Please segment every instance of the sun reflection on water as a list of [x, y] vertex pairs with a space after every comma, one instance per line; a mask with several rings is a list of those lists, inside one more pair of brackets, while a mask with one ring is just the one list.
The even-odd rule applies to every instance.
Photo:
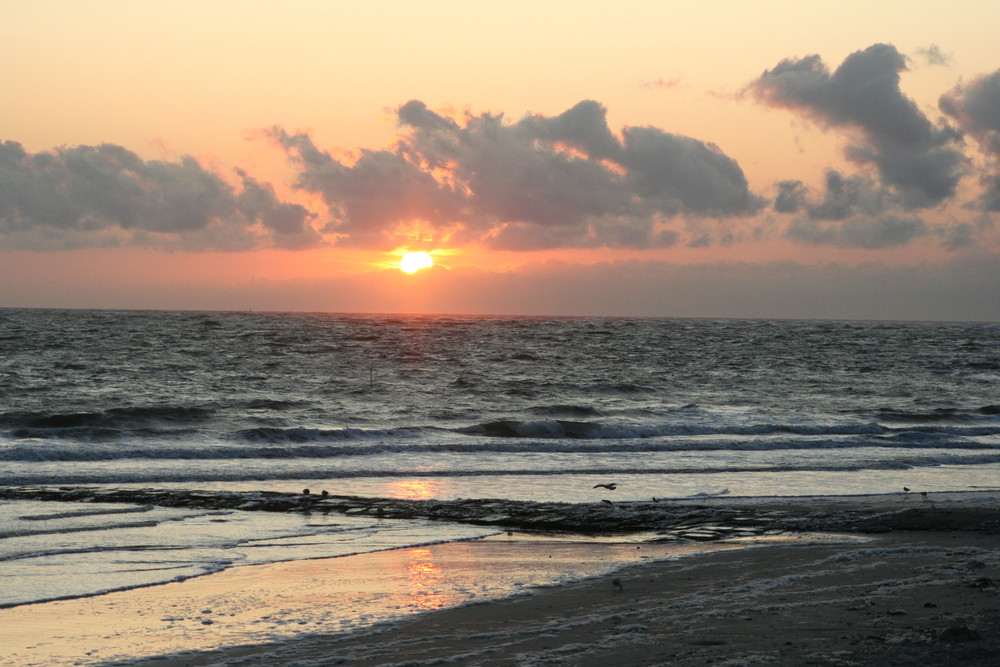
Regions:
[[438, 587], [444, 578], [444, 574], [439, 566], [432, 561], [432, 554], [430, 550], [423, 548], [415, 548], [407, 550], [408, 563], [405, 569], [409, 580], [411, 604], [422, 610], [432, 610], [441, 608], [449, 604], [452, 597], [441, 592]]
[[385, 495], [389, 497], [410, 500], [426, 500], [434, 498], [441, 498], [446, 486], [442, 482], [437, 480], [417, 479], [408, 479], [389, 483], [386, 488]]

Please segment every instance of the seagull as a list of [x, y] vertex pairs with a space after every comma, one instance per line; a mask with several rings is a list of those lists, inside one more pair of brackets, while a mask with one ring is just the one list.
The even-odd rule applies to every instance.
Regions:
[[614, 490], [619, 486], [615, 483], [609, 483], [607, 484], [598, 484], [593, 487], [594, 488], [604, 488], [610, 490]]

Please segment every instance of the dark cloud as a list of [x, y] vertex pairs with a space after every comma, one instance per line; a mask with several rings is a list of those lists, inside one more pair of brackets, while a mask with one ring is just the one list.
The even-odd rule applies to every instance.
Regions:
[[947, 250], [958, 250], [974, 246], [980, 234], [987, 231], [988, 225], [976, 226], [958, 222], [930, 224], [899, 208], [893, 200], [892, 194], [882, 187], [861, 175], [846, 176], [835, 170], [828, 170], [825, 180], [825, 189], [817, 194], [798, 181], [783, 181], [778, 184], [778, 196], [774, 203], [776, 212], [798, 214], [788, 225], [784, 233], [785, 238], [813, 245], [831, 245], [841, 247], [880, 249], [905, 245], [923, 237], [936, 236]]
[[960, 84], [940, 98], [939, 105], [942, 111], [956, 120], [963, 131], [972, 136], [992, 162], [992, 172], [983, 175], [981, 180], [985, 190], [982, 200], [983, 208], [988, 211], [1000, 211], [1000, 69], [990, 74], [982, 76], [967, 84]]
[[624, 147], [619, 163], [628, 170], [627, 180], [632, 186], [632, 190], [654, 206], [658, 211], [669, 215], [687, 213], [710, 216], [723, 216], [738, 215], [756, 211], [762, 204], [761, 200], [749, 191], [747, 181], [739, 165], [715, 146], [687, 137], [671, 134], [652, 127], [634, 127], [624, 129]]
[[794, 213], [799, 211], [804, 205], [806, 193], [806, 188], [802, 182], [798, 180], [787, 180], [776, 183], [777, 194], [774, 200], [773, 209], [779, 213]]
[[787, 59], [762, 74], [750, 87], [758, 100], [767, 105], [796, 111], [827, 127], [849, 128], [859, 132], [859, 141], [845, 148], [845, 156], [855, 163], [875, 166], [883, 185], [894, 188], [907, 208], [919, 208], [937, 205], [954, 194], [960, 177], [964, 159], [958, 147], [960, 135], [949, 126], [935, 126], [899, 88], [900, 72], [906, 70], [906, 58], [891, 45], [877, 44], [848, 56], [836, 71], [830, 72], [819, 56], [813, 55], [798, 59]]
[[363, 153], [355, 163], [347, 164], [316, 148], [307, 135], [291, 135], [276, 127], [271, 133], [299, 167], [298, 187], [322, 194], [333, 216], [326, 230], [341, 235], [339, 243], [377, 247], [399, 245], [398, 226], [415, 221], [459, 241], [480, 241], [492, 247], [523, 250], [559, 247], [618, 247], [641, 248], [674, 244], [678, 234], [667, 228], [670, 219], [679, 216], [747, 216], [760, 209], [764, 201], [751, 193], [741, 167], [714, 145], [649, 127], [626, 127], [618, 137], [608, 126], [605, 107], [588, 99], [556, 116], [530, 114], [513, 123], [500, 114], [467, 114], [457, 121], [429, 109], [422, 101], [413, 100], [399, 107], [397, 113], [402, 132], [394, 149]]
[[976, 244], [976, 239], [974, 226], [967, 223], [958, 223], [950, 227], [938, 231], [945, 247], [950, 250], [958, 250], [971, 247]]
[[950, 55], [943, 52], [937, 44], [931, 44], [926, 47], [920, 47], [916, 49], [916, 55], [922, 59], [926, 65], [933, 66], [950, 66], [952, 59]]
[[871, 216], [877, 216], [891, 209], [891, 202], [886, 201], [890, 198], [886, 191], [861, 175], [846, 176], [835, 170], [828, 170], [825, 179], [825, 192], [820, 203], [806, 205], [809, 217], [815, 220], [842, 220], [860, 214]]
[[263, 246], [302, 247], [319, 244], [321, 238], [308, 224], [311, 215], [304, 207], [279, 201], [269, 184], [262, 184], [242, 172], [237, 172], [243, 187], [239, 190], [188, 156], [177, 162], [147, 161], [117, 145], [81, 146], [31, 154], [15, 141], [0, 143], [0, 247], [37, 249], [116, 245], [139, 245], [193, 249], [240, 250]]
[[928, 227], [921, 219], [909, 217], [884, 216], [879, 218], [854, 217], [838, 221], [824, 221], [813, 219], [800, 219], [793, 221], [785, 235], [791, 239], [815, 245], [835, 245], [841, 247], [851, 247], [873, 249], [880, 249], [904, 245], [917, 238], [927, 235], [929, 231]]

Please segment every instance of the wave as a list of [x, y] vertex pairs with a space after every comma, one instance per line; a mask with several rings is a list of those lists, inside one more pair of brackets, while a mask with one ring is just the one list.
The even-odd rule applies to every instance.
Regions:
[[593, 465], [568, 467], [559, 470], [543, 469], [495, 469], [473, 470], [443, 468], [432, 470], [403, 470], [395, 469], [339, 470], [333, 473], [329, 470], [310, 467], [280, 469], [251, 467], [238, 469], [181, 468], [116, 471], [112, 477], [99, 471], [73, 470], [42, 474], [26, 472], [5, 476], [1, 489], [20, 485], [119, 484], [211, 482], [248, 482], [256, 480], [360, 479], [431, 478], [536, 477], [546, 478], [572, 475], [634, 477], [711, 475], [718, 474], [777, 474], [795, 472], [849, 472], [905, 470], [944, 466], [975, 466], [1000, 464], [1000, 453], [975, 456], [958, 456], [940, 455], [893, 460], [862, 461], [792, 462], [770, 465], [709, 465], [685, 467], [636, 468]]
[[166, 424], [192, 424], [202, 422], [214, 415], [214, 410], [203, 406], [127, 406], [96, 411], [68, 412], [43, 412], [9, 413], [0, 416], [0, 424], [6, 424], [16, 429], [37, 430], [76, 429], [119, 429], [138, 428]]
[[562, 416], [583, 417], [587, 416], [598, 417], [603, 414], [595, 407], [586, 405], [544, 405], [532, 407], [529, 411], [533, 414], [547, 416]]
[[353, 440], [377, 438], [414, 438], [421, 429], [414, 428], [380, 429], [369, 430], [354, 428], [320, 429], [315, 428], [293, 427], [286, 428], [274, 427], [260, 427], [237, 431], [229, 438], [238, 441], [279, 444], [280, 443], [296, 443]]
[[[962, 440], [1000, 435], [1000, 423], [994, 415], [998, 406], [988, 405], [974, 411], [983, 416], [977, 421], [950, 419], [937, 421], [908, 419], [897, 425], [886, 419], [838, 423], [805, 423], [767, 422], [742, 424], [693, 420], [682, 415], [690, 411], [691, 405], [673, 411], [677, 418], [612, 421], [602, 417], [596, 407], [583, 404], [555, 404], [534, 406], [529, 411], [549, 418], [495, 420], [461, 427], [401, 426], [393, 428], [317, 427], [266, 425], [226, 432], [217, 429], [222, 420], [208, 423], [216, 411], [204, 406], [163, 406], [114, 408], [102, 411], [65, 413], [8, 413], [0, 416], [0, 425], [13, 426], [5, 435], [15, 442], [0, 446], [0, 460], [20, 460], [21, 452], [34, 451], [29, 460], [80, 460], [90, 455], [75, 451], [83, 442], [91, 451], [136, 452], [123, 458], [226, 458], [236, 451], [229, 443], [267, 445], [312, 445], [308, 450], [269, 448], [264, 452], [234, 455], [240, 458], [309, 456], [320, 457], [378, 453], [371, 445], [353, 451], [339, 444], [377, 442], [379, 446], [409, 448], [418, 451], [557, 451], [592, 451], [573, 445], [553, 445], [553, 441], [605, 441], [597, 448], [612, 451], [658, 451], [716, 449], [712, 443], [685, 441], [694, 438], [726, 438], [721, 449], [754, 449], [840, 447], [844, 438], [860, 438], [849, 446], [922, 446], [978, 448], [977, 442]], [[523, 448], [480, 444], [467, 447], [451, 443], [457, 435], [483, 440], [547, 441], [551, 444], [532, 443]], [[267, 409], [293, 409], [302, 405], [294, 401], [268, 400], [252, 404]], [[47, 459], [59, 448], [51, 441], [68, 441], [66, 453]], [[636, 445], [630, 441], [674, 439], [657, 445]], [[279, 423], [283, 420], [253, 417], [249, 423]], [[419, 446], [411, 441], [422, 438], [440, 441]], [[774, 441], [783, 437], [791, 438], [791, 446]], [[558, 416], [592, 417], [596, 419], [562, 419]], [[153, 447], [162, 454], [149, 454]], [[315, 445], [333, 445], [326, 450]], [[230, 453], [212, 453], [216, 448]], [[117, 452], [110, 458], [124, 457]]]
[[508, 438], [578, 438], [599, 439], [650, 438], [670, 436], [762, 436], [788, 434], [806, 436], [835, 436], [864, 435], [875, 436], [897, 433], [937, 433], [961, 436], [984, 436], [1000, 434], [1000, 426], [994, 424], [970, 426], [945, 425], [933, 427], [925, 426], [892, 427], [873, 422], [834, 424], [761, 423], [744, 425], [718, 425], [678, 422], [650, 424], [632, 424], [563, 420], [498, 420], [455, 429], [457, 432], [469, 435]]
[[847, 438], [827, 433], [826, 437], [806, 438], [688, 439], [656, 440], [645, 438], [614, 440], [595, 438], [504, 437], [476, 439], [470, 442], [434, 441], [421, 437], [421, 430], [304, 429], [259, 428], [235, 433], [233, 441], [198, 444], [132, 443], [128, 444], [41, 442], [13, 443], [0, 447], [0, 461], [27, 462], [146, 460], [168, 460], [331, 459], [399, 454], [453, 454], [473, 457], [479, 454], [587, 454], [591, 455], [744, 452], [886, 449], [901, 453], [910, 450], [1000, 451], [1000, 443], [981, 442], [946, 434], [903, 432], [872, 437], [849, 434]]
[[456, 429], [457, 432], [469, 435], [510, 438], [586, 438], [597, 439], [650, 438], [668, 436], [728, 435], [741, 436], [756, 436], [776, 434], [817, 435], [880, 435], [890, 430], [873, 422], [869, 423], [836, 425], [759, 424], [743, 426], [729, 425], [714, 426], [710, 425], [685, 423], [652, 424], [648, 425], [560, 420], [499, 420]]
[[961, 423], [972, 422], [979, 422], [986, 418], [1000, 415], [1000, 406], [992, 404], [969, 410], [956, 408], [939, 408], [924, 412], [887, 408], [880, 409], [877, 414], [877, 418], [883, 421], [894, 422], [907, 422], [911, 423], [932, 422], [948, 423], [957, 422]]

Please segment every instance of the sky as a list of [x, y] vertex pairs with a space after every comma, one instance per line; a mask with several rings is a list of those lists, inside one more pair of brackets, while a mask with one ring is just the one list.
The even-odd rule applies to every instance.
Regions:
[[[425, 2], [42, 0], [4, 3], [0, 48], [0, 307], [188, 309], [338, 312], [1000, 321], [1000, 49], [996, 41], [1000, 4], [992, 0], [808, 3], [795, 0], [676, 2]], [[398, 269], [407, 251], [428, 251], [436, 264], [411, 275]]]

